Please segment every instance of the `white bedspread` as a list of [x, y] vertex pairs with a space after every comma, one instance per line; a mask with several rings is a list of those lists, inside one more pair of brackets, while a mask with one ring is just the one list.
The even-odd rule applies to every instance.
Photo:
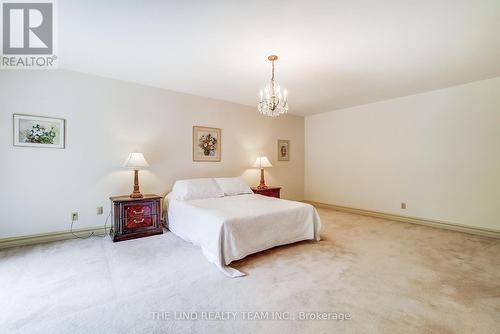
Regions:
[[309, 204], [251, 194], [240, 195], [187, 201], [170, 200], [168, 195], [166, 199], [168, 210], [168, 229], [180, 237], [200, 247], [209, 261], [215, 264], [226, 274], [231, 277], [245, 276], [241, 272], [228, 266], [231, 262], [245, 257], [250, 254], [277, 246], [304, 240], [320, 240], [319, 233], [321, 225], [319, 216], [314, 207]]

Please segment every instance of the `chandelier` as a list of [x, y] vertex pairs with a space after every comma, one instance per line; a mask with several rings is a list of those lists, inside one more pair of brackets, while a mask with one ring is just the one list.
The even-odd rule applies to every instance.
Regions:
[[275, 70], [274, 63], [279, 57], [275, 55], [272, 55], [267, 58], [272, 64], [272, 73], [271, 80], [265, 87], [265, 89], [260, 91], [260, 101], [258, 105], [258, 109], [261, 114], [272, 117], [277, 117], [288, 112], [287, 93], [286, 89], [282, 92], [279, 83], [275, 81]]

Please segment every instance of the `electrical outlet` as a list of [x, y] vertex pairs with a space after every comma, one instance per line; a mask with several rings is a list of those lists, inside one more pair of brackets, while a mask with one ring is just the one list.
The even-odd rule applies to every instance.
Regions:
[[401, 205], [401, 209], [406, 209], [407, 207], [407, 206], [405, 202], [402, 202]]
[[99, 206], [98, 208], [97, 206], [96, 213], [98, 215], [102, 215], [103, 213], [103, 207]]
[[78, 219], [78, 212], [74, 212], [72, 213], [71, 214], [71, 220], [73, 221], [77, 221]]

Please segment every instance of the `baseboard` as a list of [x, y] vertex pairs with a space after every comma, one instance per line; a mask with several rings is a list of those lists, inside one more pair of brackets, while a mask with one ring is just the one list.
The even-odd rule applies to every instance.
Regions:
[[[31, 235], [25, 236], [13, 237], [0, 239], [0, 249], [8, 248], [12, 247], [30, 245], [49, 242], [64, 240], [69, 239], [75, 239], [76, 237], [69, 231], [63, 231]], [[98, 227], [72, 230], [77, 236], [85, 237], [93, 232], [98, 235], [102, 235], [104, 231], [102, 226]], [[109, 233], [109, 228], [107, 228], [106, 232]]]
[[[414, 217], [404, 216], [374, 211], [316, 202], [304, 200], [304, 202], [320, 207], [333, 209], [337, 211], [345, 212], [373, 217], [396, 221], [422, 225], [455, 231], [472, 234], [500, 239], [500, 231], [489, 229], [469, 226], [453, 223]], [[69, 231], [55, 232], [0, 239], [0, 249], [57, 241], [77, 238]], [[76, 235], [84, 237], [92, 233], [101, 235], [103, 232], [103, 226], [90, 228], [78, 229], [73, 231]], [[109, 228], [107, 228], [107, 233], [109, 233]]]
[[314, 206], [333, 209], [339, 211], [351, 213], [373, 217], [396, 221], [416, 224], [466, 233], [478, 235], [500, 239], [500, 231], [496, 230], [469, 226], [442, 221], [421, 218], [397, 215], [387, 213], [355, 208], [348, 207], [331, 204], [320, 203], [311, 201], [303, 201]]

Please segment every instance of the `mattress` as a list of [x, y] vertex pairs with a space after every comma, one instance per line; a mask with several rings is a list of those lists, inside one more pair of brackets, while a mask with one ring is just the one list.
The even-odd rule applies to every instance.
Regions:
[[167, 225], [169, 230], [181, 238], [200, 247], [205, 257], [227, 275], [232, 278], [246, 275], [228, 265], [233, 261], [241, 259], [251, 254], [277, 246], [305, 240], [320, 240], [319, 232], [321, 227], [320, 218], [315, 208], [309, 204], [253, 194], [241, 195], [183, 201], [170, 199], [167, 194], [166, 203], [168, 220]]

